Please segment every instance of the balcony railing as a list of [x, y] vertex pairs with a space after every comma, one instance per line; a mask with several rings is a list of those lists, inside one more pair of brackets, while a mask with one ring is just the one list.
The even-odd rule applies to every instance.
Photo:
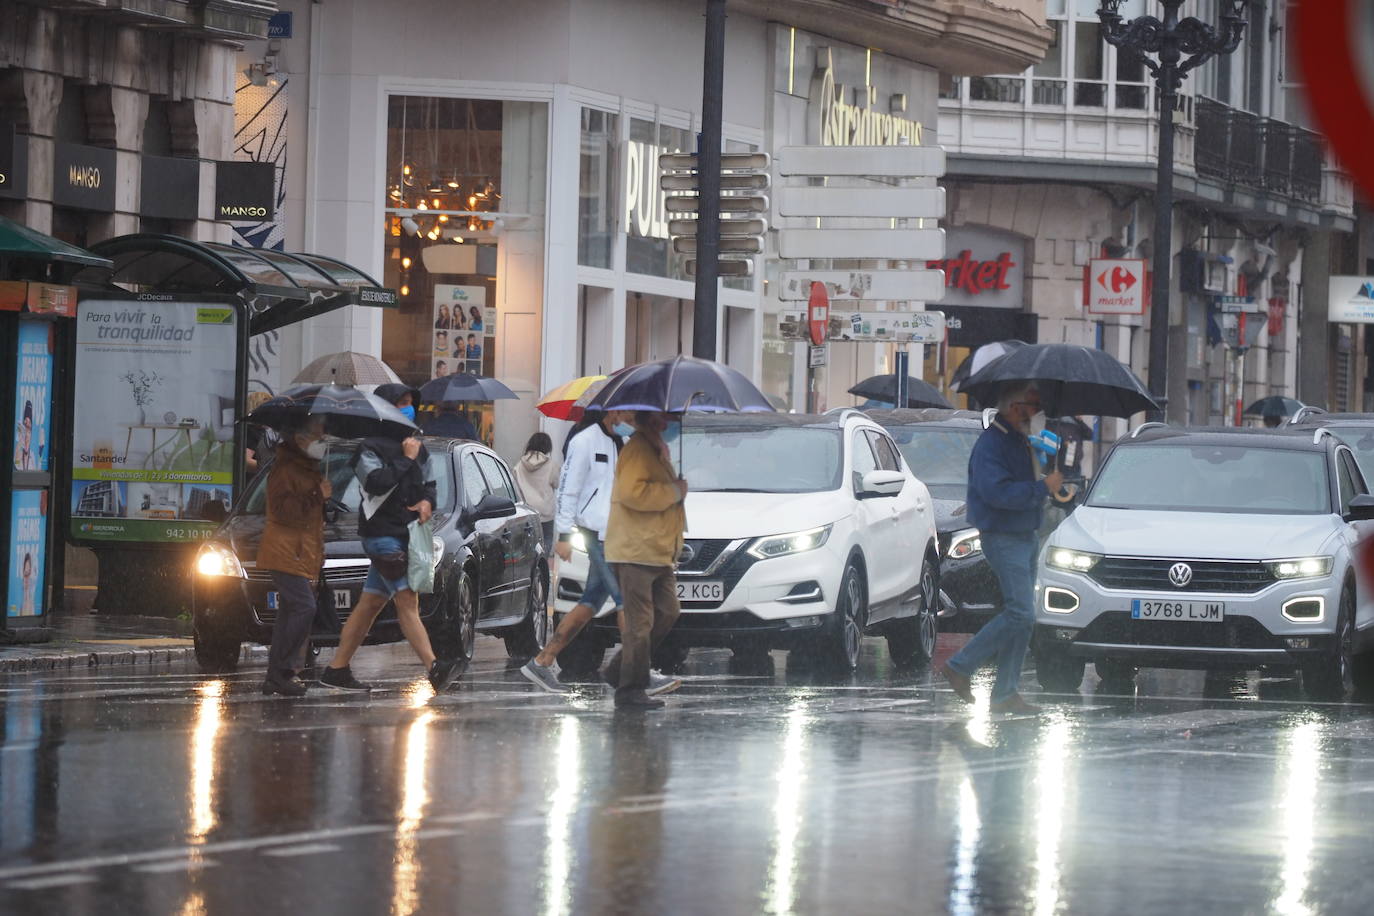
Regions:
[[1196, 168], [1199, 175], [1242, 186], [1315, 201], [1321, 197], [1324, 153], [1319, 135], [1289, 124], [1238, 110], [1206, 98], [1198, 98], [1196, 105]]

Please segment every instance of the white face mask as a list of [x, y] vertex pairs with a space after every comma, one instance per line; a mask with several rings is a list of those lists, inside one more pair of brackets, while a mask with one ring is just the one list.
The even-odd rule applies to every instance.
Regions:
[[323, 460], [326, 455], [327, 450], [324, 442], [320, 440], [315, 440], [304, 448], [304, 452], [313, 459], [317, 460]]
[[1029, 435], [1038, 436], [1046, 427], [1046, 416], [1043, 411], [1039, 411], [1031, 416], [1029, 420]]

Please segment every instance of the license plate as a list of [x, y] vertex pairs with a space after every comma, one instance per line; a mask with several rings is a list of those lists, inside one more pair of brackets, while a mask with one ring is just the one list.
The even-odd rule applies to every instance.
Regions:
[[335, 609], [346, 610], [352, 608], [352, 592], [348, 589], [333, 589], [334, 605]]
[[268, 591], [266, 595], [266, 602], [268, 610], [279, 610], [279, 594], [275, 591]]
[[679, 580], [676, 584], [677, 596], [680, 601], [723, 601], [725, 596], [725, 587], [722, 581], [683, 581]]
[[1214, 602], [1168, 601], [1135, 599], [1132, 604], [1131, 616], [1135, 619], [1219, 622], [1224, 620], [1224, 602]]

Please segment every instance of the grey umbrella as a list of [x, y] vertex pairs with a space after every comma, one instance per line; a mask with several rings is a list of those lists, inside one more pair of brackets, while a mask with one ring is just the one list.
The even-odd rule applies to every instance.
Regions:
[[331, 384], [341, 386], [376, 385], [401, 382], [400, 378], [388, 365], [378, 358], [368, 354], [351, 351], [343, 351], [319, 357], [304, 368], [292, 381], [293, 385], [319, 384], [324, 385]]

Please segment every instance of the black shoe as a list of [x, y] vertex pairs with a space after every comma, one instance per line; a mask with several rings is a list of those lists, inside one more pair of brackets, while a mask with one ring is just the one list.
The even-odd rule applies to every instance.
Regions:
[[293, 678], [289, 673], [281, 673], [268, 671], [262, 686], [262, 694], [267, 695], [278, 694], [289, 697], [298, 697], [305, 696], [307, 692], [306, 686]]
[[618, 690], [615, 696], [615, 708], [652, 709], [665, 707], [665, 701], [650, 696], [642, 690]]
[[436, 658], [428, 670], [428, 679], [431, 685], [436, 692], [444, 690], [452, 681], [457, 672], [458, 666], [457, 659], [444, 659]]
[[341, 668], [326, 667], [320, 675], [318, 683], [324, 687], [346, 691], [367, 692], [371, 690], [371, 686], [355, 679], [352, 674], [349, 665]]

